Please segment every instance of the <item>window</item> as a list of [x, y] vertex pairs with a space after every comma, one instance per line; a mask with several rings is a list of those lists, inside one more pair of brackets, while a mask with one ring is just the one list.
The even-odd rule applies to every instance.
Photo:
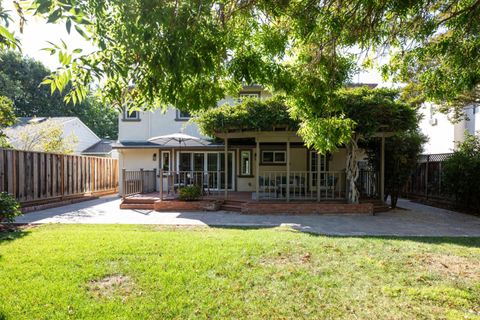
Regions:
[[168, 151], [162, 151], [161, 154], [161, 166], [162, 170], [167, 171], [171, 170], [170, 169], [170, 152]]
[[137, 111], [125, 110], [124, 115], [124, 119], [122, 120], [138, 120], [140, 119], [140, 115], [139, 111]]
[[191, 114], [190, 113], [185, 111], [177, 110], [176, 119], [177, 120], [189, 120], [191, 118]]
[[243, 150], [245, 151], [241, 151], [240, 156], [240, 175], [243, 176], [249, 176], [252, 174], [251, 169], [251, 151], [247, 150]]
[[262, 151], [262, 163], [265, 164], [273, 164], [286, 163], [286, 152], [284, 151]]

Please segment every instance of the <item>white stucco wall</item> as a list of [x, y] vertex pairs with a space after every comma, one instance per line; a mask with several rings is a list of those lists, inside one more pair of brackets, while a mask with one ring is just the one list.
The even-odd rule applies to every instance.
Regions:
[[420, 129], [430, 140], [425, 144], [423, 153], [428, 154], [449, 153], [455, 150], [456, 142], [463, 141], [464, 137], [464, 132], [467, 131], [471, 134], [479, 134], [480, 128], [480, 107], [466, 107], [464, 111], [467, 118], [456, 123], [452, 123], [449, 116], [439, 112], [437, 107], [432, 104], [425, 104], [419, 111], [423, 117], [420, 123]]
[[[119, 114], [119, 134], [118, 139], [121, 141], [146, 141], [152, 137], [164, 135], [181, 132], [194, 136], [205, 138], [205, 136], [201, 135], [197, 125], [191, 121], [181, 120], [177, 119], [177, 110], [171, 107], [166, 110], [157, 109], [149, 111], [141, 111], [140, 114], [139, 121], [133, 120], [123, 120], [123, 114]], [[236, 103], [236, 99], [229, 97], [218, 102], [219, 106], [227, 103], [232, 105]], [[271, 94], [265, 91], [261, 91], [260, 94], [261, 99], [269, 98]], [[254, 89], [246, 89], [241, 92], [258, 92], [258, 89], [252, 88]]]
[[421, 131], [427, 136], [429, 140], [424, 146], [423, 153], [427, 154], [450, 153], [454, 148], [454, 126], [449, 120], [448, 116], [437, 111], [434, 105], [430, 104], [426, 104], [421, 107], [419, 111], [423, 117], [420, 122], [419, 126]]

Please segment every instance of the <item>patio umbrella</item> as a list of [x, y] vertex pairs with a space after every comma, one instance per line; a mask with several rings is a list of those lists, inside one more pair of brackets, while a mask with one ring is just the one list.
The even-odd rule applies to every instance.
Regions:
[[181, 148], [182, 144], [187, 147], [187, 142], [189, 147], [204, 146], [208, 143], [203, 139], [186, 134], [182, 133], [175, 133], [173, 134], [163, 135], [150, 138], [148, 141], [167, 146], [173, 147], [180, 146]]

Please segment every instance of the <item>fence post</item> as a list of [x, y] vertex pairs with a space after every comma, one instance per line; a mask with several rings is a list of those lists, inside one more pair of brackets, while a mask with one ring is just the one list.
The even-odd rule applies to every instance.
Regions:
[[125, 181], [126, 175], [126, 170], [124, 167], [122, 170], [122, 197], [123, 201], [125, 199], [126, 187], [126, 179]]
[[141, 184], [140, 193], [142, 193], [143, 195], [144, 191], [144, 169], [142, 169], [144, 168], [140, 169], [141, 180]]
[[426, 163], [425, 178], [425, 197], [427, 201], [428, 199], [428, 181], [429, 165], [430, 155], [427, 155]]
[[61, 167], [60, 171], [61, 181], [61, 198], [63, 201], [65, 186], [65, 168], [64, 161], [64, 157], [63, 153], [60, 157], [60, 161]]

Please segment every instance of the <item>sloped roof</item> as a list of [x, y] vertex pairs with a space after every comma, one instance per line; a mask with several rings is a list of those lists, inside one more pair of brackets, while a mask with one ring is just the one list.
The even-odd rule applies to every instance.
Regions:
[[102, 139], [102, 140], [86, 149], [81, 153], [86, 154], [107, 154], [111, 152], [112, 150], [112, 145], [115, 141], [107, 139]]
[[27, 126], [32, 126], [36, 124], [41, 123], [47, 120], [62, 124], [79, 118], [76, 117], [18, 117], [17, 122], [13, 125], [5, 129], [5, 133], [10, 139], [14, 139], [14, 137], [18, 135], [20, 131], [24, 129]]

